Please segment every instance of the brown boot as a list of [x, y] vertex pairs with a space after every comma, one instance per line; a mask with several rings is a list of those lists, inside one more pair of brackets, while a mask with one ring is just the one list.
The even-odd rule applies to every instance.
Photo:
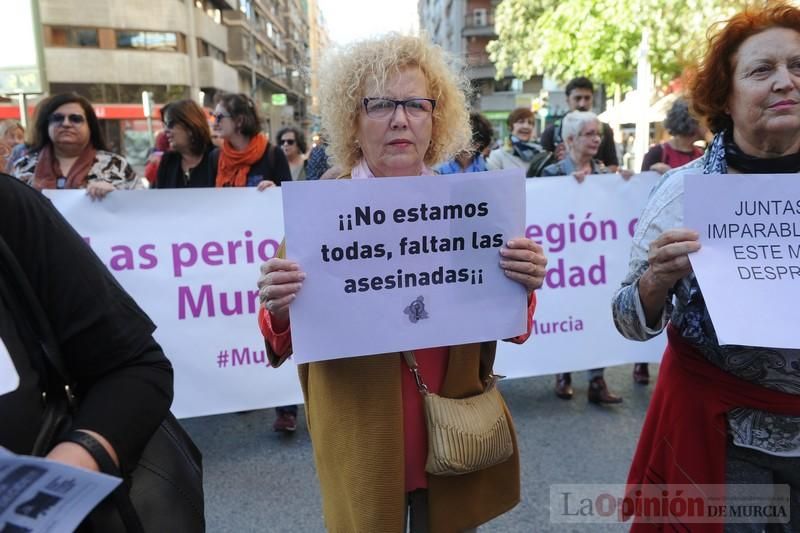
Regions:
[[648, 364], [646, 363], [635, 363], [632, 375], [635, 383], [645, 385], [649, 384], [649, 380], [650, 380]]
[[572, 399], [574, 393], [571, 384], [571, 373], [563, 373], [561, 374], [556, 374], [555, 395], [560, 398], [567, 400]]
[[588, 395], [588, 400], [593, 403], [598, 404], [616, 404], [622, 402], [622, 398], [611, 393], [608, 389], [603, 377], [596, 377], [591, 380], [589, 384]]

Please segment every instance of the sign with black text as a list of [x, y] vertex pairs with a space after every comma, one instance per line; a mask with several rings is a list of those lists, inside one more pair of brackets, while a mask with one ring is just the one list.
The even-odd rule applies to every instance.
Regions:
[[286, 183], [283, 187], [283, 207], [288, 259], [297, 261], [307, 277], [290, 310], [294, 356], [297, 363], [513, 337], [526, 331], [526, 292], [523, 286], [507, 278], [499, 265], [501, 247], [510, 239], [524, 235], [525, 211], [525, 178], [520, 170], [452, 175]]
[[796, 174], [760, 175], [723, 174], [686, 176], [684, 196], [685, 225], [700, 232], [701, 249], [690, 258], [720, 343], [779, 348], [800, 348], [800, 337], [797, 333], [795, 308], [800, 294], [800, 182]]

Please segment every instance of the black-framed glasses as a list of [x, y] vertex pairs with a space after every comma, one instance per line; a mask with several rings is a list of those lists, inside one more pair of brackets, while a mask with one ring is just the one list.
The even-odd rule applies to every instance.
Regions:
[[295, 144], [295, 139], [281, 139], [280, 142], [281, 146], [285, 144], [291, 146]]
[[212, 115], [214, 119], [216, 124], [218, 124], [225, 118], [230, 118], [231, 116], [230, 114], [226, 113], [216, 113]]
[[49, 123], [53, 125], [59, 125], [64, 123], [65, 119], [69, 121], [72, 125], [79, 125], [84, 123], [86, 119], [83, 115], [75, 113], [71, 114], [53, 113], [49, 118]]
[[368, 117], [376, 119], [385, 119], [393, 115], [398, 106], [402, 106], [409, 117], [416, 118], [424, 118], [431, 115], [436, 105], [436, 100], [427, 98], [414, 98], [402, 100], [398, 100], [386, 98], [364, 98], [363, 103], [365, 111]]

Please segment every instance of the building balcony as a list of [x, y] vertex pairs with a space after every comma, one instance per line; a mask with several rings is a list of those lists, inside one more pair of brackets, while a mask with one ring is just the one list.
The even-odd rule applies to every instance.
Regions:
[[495, 74], [495, 68], [489, 57], [489, 53], [484, 52], [465, 54], [466, 74], [470, 80], [489, 78], [494, 78]]
[[171, 52], [112, 50], [77, 48], [45, 48], [45, 61], [48, 81], [58, 83], [99, 83], [175, 85], [191, 85], [189, 59], [188, 54]]
[[274, 57], [279, 63], [283, 64], [287, 63], [287, 58], [285, 54], [277, 50], [272, 44], [257, 33], [253, 33], [247, 26], [229, 26], [228, 37], [227, 55], [229, 63], [240, 62], [247, 62], [251, 61], [251, 51], [249, 47], [253, 45], [252, 38], [256, 37], [257, 52], [263, 54], [265, 51]]
[[464, 25], [461, 33], [462, 37], [468, 37], [479, 36], [492, 37], [496, 36], [494, 26], [494, 15], [484, 10], [479, 11], [477, 10], [465, 15]]
[[220, 61], [210, 57], [200, 57], [197, 62], [198, 76], [198, 83], [201, 88], [214, 88], [233, 93], [238, 92], [238, 77], [236, 69]]

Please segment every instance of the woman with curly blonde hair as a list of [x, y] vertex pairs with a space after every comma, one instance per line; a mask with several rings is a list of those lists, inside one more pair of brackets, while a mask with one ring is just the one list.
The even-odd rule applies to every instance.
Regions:
[[[453, 478], [426, 474], [427, 437], [422, 399], [401, 353], [320, 361], [298, 365], [328, 530], [338, 532], [402, 532], [408, 523], [412, 532], [468, 531], [515, 506], [519, 500], [519, 459], [515, 443], [513, 457], [495, 466]], [[391, 176], [432, 176], [431, 167], [470, 145], [471, 139], [465, 92], [467, 82], [450, 68], [442, 50], [422, 38], [392, 34], [349, 46], [330, 57], [322, 76], [321, 102], [323, 125], [330, 142], [329, 151], [351, 179], [367, 179]], [[416, 350], [416, 359], [430, 391], [449, 398], [461, 398], [481, 393], [492, 369], [495, 341], [450, 347], [434, 347]], [[290, 306], [306, 278], [299, 265], [280, 256], [263, 264], [259, 284], [262, 306], [258, 318], [272, 366], [279, 366], [291, 353]], [[521, 236], [502, 248], [500, 264], [508, 277], [524, 285], [529, 291], [529, 331], [536, 300], [533, 291], [541, 286], [546, 262], [541, 247]], [[530, 333], [513, 340], [523, 343]]]

